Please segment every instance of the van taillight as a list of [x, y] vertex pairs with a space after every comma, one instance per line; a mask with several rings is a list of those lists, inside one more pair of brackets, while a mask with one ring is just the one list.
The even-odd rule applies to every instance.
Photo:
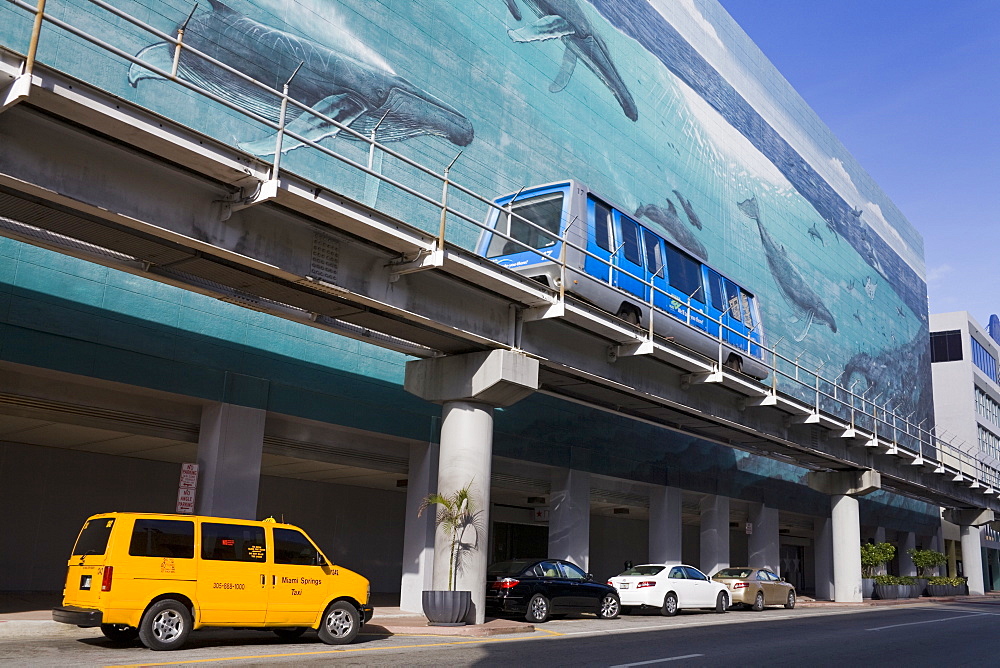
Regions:
[[112, 586], [113, 570], [113, 566], [105, 566], [103, 574], [101, 589], [102, 592], [106, 592], [110, 591]]
[[491, 588], [500, 590], [505, 589], [510, 589], [516, 586], [520, 582], [516, 579], [510, 578], [503, 578], [502, 580], [496, 581], [491, 584]]

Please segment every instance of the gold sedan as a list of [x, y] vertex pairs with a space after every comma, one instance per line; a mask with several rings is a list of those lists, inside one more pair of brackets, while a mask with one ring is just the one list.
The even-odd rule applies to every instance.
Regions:
[[712, 579], [725, 585], [729, 590], [732, 603], [750, 607], [756, 611], [760, 611], [767, 605], [782, 605], [789, 609], [794, 608], [796, 601], [796, 593], [793, 586], [769, 570], [746, 567], [725, 568], [714, 574]]

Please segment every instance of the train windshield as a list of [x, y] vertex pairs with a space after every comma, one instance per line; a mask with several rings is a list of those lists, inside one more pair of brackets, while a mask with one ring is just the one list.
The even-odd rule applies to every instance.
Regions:
[[495, 229], [508, 235], [513, 240], [494, 234], [487, 249], [486, 257], [491, 258], [522, 252], [530, 248], [539, 250], [553, 246], [557, 243], [562, 216], [563, 204], [563, 192], [553, 192], [518, 200], [501, 211]]

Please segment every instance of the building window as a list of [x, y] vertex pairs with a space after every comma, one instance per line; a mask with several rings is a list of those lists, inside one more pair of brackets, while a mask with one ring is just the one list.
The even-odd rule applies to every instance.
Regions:
[[932, 362], [940, 362], [955, 361], [963, 359], [962, 354], [962, 335], [960, 330], [936, 332], [930, 333], [931, 343], [931, 356]]
[[975, 389], [977, 412], [986, 420], [1000, 429], [1000, 405], [995, 401], [985, 392], [977, 386]]
[[981, 426], [978, 426], [978, 439], [981, 452], [994, 458], [1000, 460], [1000, 438]]
[[997, 368], [997, 362], [995, 357], [973, 337], [970, 336], [973, 361], [994, 383], [998, 383]]

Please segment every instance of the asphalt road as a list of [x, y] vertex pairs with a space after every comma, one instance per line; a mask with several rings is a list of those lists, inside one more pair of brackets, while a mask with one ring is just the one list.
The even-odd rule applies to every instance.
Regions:
[[732, 611], [723, 615], [691, 611], [670, 619], [654, 615], [628, 616], [606, 622], [592, 617], [555, 620], [540, 626], [535, 633], [481, 639], [432, 636], [361, 636], [355, 644], [340, 648], [324, 645], [311, 633], [295, 643], [282, 642], [268, 632], [215, 630], [193, 633], [187, 648], [172, 652], [152, 652], [137, 644], [122, 648], [105, 640], [97, 630], [58, 626], [41, 622], [8, 622], [0, 627], [0, 664], [25, 666], [176, 665], [207, 663], [220, 666], [323, 663], [340, 665], [439, 666], [574, 666], [630, 667], [747, 665], [752, 666], [853, 666], [857, 665], [956, 666], [983, 666], [1000, 664], [994, 638], [1000, 623], [1000, 603], [934, 603], [878, 608], [800, 608], [790, 611], [778, 608], [762, 612]]

